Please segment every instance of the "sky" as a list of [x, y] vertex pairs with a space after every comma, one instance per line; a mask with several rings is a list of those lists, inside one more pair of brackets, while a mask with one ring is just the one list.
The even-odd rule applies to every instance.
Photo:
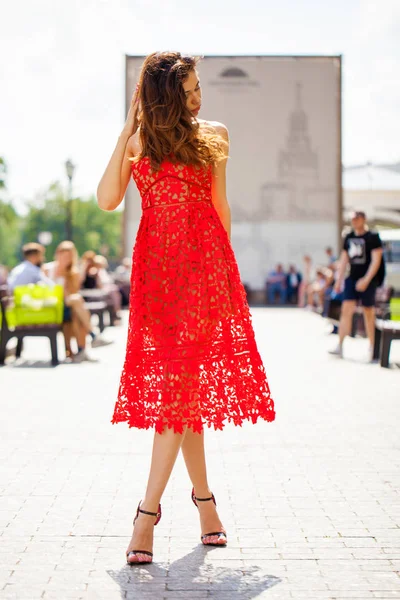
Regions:
[[204, 0], [197, 2], [178, 0], [39, 0], [0, 0], [0, 154], [8, 163], [8, 193], [18, 210], [23, 211], [26, 203], [36, 197], [57, 179], [66, 185], [65, 161], [70, 157], [76, 165], [73, 186], [75, 195], [88, 196], [94, 192], [124, 124], [124, 81], [125, 55], [144, 55], [154, 51], [170, 49], [197, 55], [262, 54], [302, 54], [343, 55], [343, 160], [345, 164], [400, 161], [400, 0]]

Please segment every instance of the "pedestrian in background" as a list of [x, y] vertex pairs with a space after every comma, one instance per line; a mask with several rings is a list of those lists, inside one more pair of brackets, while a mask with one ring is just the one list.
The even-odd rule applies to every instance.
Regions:
[[375, 328], [375, 295], [377, 287], [383, 283], [383, 276], [382, 269], [384, 265], [382, 243], [378, 233], [370, 231], [367, 226], [366, 215], [363, 211], [355, 211], [351, 217], [352, 230], [345, 238], [339, 264], [337, 277], [334, 287], [334, 291], [339, 294], [342, 290], [346, 269], [350, 266], [350, 273], [344, 282], [343, 299], [339, 327], [339, 343], [330, 353], [339, 357], [343, 357], [343, 343], [346, 336], [350, 334], [353, 315], [358, 301], [362, 304], [366, 330], [369, 342], [369, 356], [372, 361], [373, 355]]
[[287, 300], [289, 303], [296, 304], [298, 301], [300, 285], [302, 280], [302, 276], [301, 274], [294, 265], [290, 265], [287, 276]]
[[[282, 264], [278, 264], [275, 269], [271, 271], [268, 275], [267, 280], [267, 291], [268, 303], [272, 305], [276, 303], [284, 305], [287, 299], [287, 276], [283, 269]], [[276, 302], [276, 298], [279, 300]]]

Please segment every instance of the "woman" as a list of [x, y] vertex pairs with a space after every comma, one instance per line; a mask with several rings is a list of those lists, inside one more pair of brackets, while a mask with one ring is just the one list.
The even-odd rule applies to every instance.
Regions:
[[121, 295], [118, 287], [114, 282], [113, 278], [108, 271], [109, 266], [107, 258], [101, 255], [96, 255], [94, 259], [95, 266], [98, 270], [99, 288], [106, 294], [107, 304], [112, 308], [111, 316], [112, 324], [115, 325], [120, 324], [121, 320]]
[[127, 550], [127, 564], [152, 562], [153, 528], [162, 515], [160, 501], [180, 448], [193, 485], [192, 499], [199, 510], [203, 545], [225, 546], [228, 538], [216, 510], [215, 499], [208, 484], [204, 448], [204, 424], [221, 430], [226, 420], [241, 426], [244, 419], [273, 421], [275, 414], [264, 369], [255, 342], [246, 297], [230, 242], [230, 211], [226, 196], [226, 166], [228, 154], [228, 134], [225, 125], [197, 120], [201, 102], [201, 92], [195, 59], [172, 52], [150, 54], [145, 60], [124, 128], [98, 187], [98, 204], [103, 210], [114, 210], [121, 202], [132, 174], [141, 194], [143, 211], [133, 255], [127, 352], [112, 422], [126, 421], [131, 427], [155, 428], [151, 467], [146, 492], [135, 516], [133, 534]]
[[[85, 308], [83, 299], [79, 292], [81, 281], [81, 277], [78, 266], [78, 256], [76, 248], [73, 242], [69, 241], [64, 241], [57, 246], [54, 261], [45, 265], [44, 270], [47, 276], [56, 283], [64, 287], [64, 309], [63, 330], [66, 346], [66, 352], [67, 358], [71, 358], [75, 362], [81, 362], [84, 360], [91, 360], [88, 356], [86, 350], [86, 337], [89, 333], [92, 339], [92, 345], [96, 337], [91, 328], [91, 319], [89, 311]], [[78, 353], [74, 355], [71, 350], [71, 340], [72, 336], [76, 338], [78, 349]]]
[[302, 308], [307, 305], [307, 298], [308, 288], [311, 283], [313, 278], [312, 259], [309, 255], [305, 255], [303, 258], [304, 267], [303, 272], [303, 277], [299, 287], [298, 298], [298, 306]]
[[81, 289], [96, 289], [101, 287], [99, 279], [99, 270], [95, 263], [96, 252], [89, 250], [84, 252], [81, 259]]

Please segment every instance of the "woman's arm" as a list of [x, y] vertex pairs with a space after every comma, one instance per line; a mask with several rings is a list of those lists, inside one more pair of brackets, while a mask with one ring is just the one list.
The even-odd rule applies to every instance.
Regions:
[[99, 207], [103, 210], [107, 211], [111, 211], [118, 207], [122, 201], [129, 183], [131, 175], [132, 164], [129, 158], [133, 157], [132, 148], [132, 137], [127, 138], [123, 131], [119, 138], [116, 146], [104, 173], [97, 188], [97, 199]]
[[225, 157], [214, 165], [213, 164], [212, 179], [212, 201], [224, 227], [230, 240], [231, 237], [231, 214], [226, 192], [226, 169], [229, 151], [229, 136], [227, 128], [223, 124], [217, 123], [211, 123], [216, 131], [223, 139], [225, 143]]
[[80, 276], [79, 272], [75, 272], [70, 274], [70, 276], [66, 278], [65, 288], [65, 292], [66, 296], [67, 296], [78, 293], [80, 290]]
[[115, 148], [108, 164], [97, 188], [97, 198], [99, 207], [104, 210], [109, 211], [113, 210], [119, 206], [124, 196], [131, 177], [131, 161], [128, 159], [134, 156], [134, 140], [138, 125], [137, 117], [138, 107], [138, 95], [135, 91], [130, 107], [125, 125], [119, 137]]

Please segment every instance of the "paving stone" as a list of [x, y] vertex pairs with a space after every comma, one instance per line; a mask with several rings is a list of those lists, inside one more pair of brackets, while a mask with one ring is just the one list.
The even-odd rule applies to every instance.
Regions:
[[[0, 405], [0, 600], [122, 600], [190, 600], [214, 598], [220, 600], [362, 600], [400, 598], [400, 454], [398, 443], [400, 369], [385, 369], [363, 362], [367, 341], [357, 338], [348, 342], [347, 351], [352, 360], [333, 360], [327, 353], [333, 338], [325, 334], [325, 322], [315, 315], [292, 309], [253, 309], [253, 323], [277, 406], [276, 423], [245, 424], [241, 429], [228, 426], [223, 433], [207, 431], [209, 475], [229, 537], [229, 548], [206, 549], [200, 545], [198, 515], [190, 500], [191, 485], [180, 457], [163, 499], [163, 518], [155, 530], [154, 564], [143, 567], [126, 567], [124, 555], [132, 530], [132, 519], [145, 487], [153, 433], [110, 424], [126, 339], [126, 314], [123, 327], [106, 329], [105, 335], [116, 343], [93, 351], [100, 363], [28, 369], [29, 361], [48, 353], [47, 340], [27, 339], [22, 360], [1, 369], [1, 385], [14, 391]], [[393, 343], [393, 360], [400, 360], [400, 346]]]

